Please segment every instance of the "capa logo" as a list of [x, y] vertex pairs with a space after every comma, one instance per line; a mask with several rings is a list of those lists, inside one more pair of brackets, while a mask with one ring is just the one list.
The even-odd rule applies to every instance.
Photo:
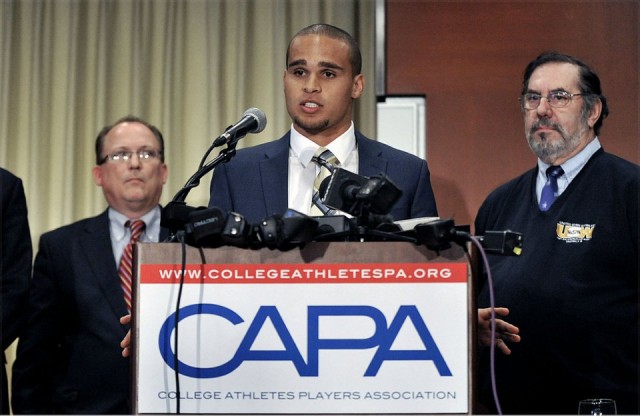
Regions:
[[[212, 378], [221, 377], [232, 372], [245, 361], [291, 361], [300, 376], [311, 377], [319, 375], [319, 350], [360, 350], [378, 348], [363, 376], [371, 377], [376, 375], [384, 361], [432, 361], [441, 376], [452, 376], [451, 372], [423, 319], [415, 305], [401, 305], [389, 325], [383, 313], [377, 308], [370, 306], [361, 306], [338, 305], [334, 306], [307, 306], [307, 361], [305, 361], [276, 306], [262, 306], [258, 309], [233, 357], [227, 362], [219, 366], [204, 368], [194, 367], [178, 360], [178, 372], [183, 375], [195, 378]], [[376, 330], [371, 337], [362, 339], [320, 339], [320, 318], [330, 316], [357, 316], [372, 319]], [[199, 314], [210, 314], [224, 318], [234, 325], [244, 322], [243, 318], [231, 309], [215, 304], [194, 304], [181, 309], [179, 313], [180, 320]], [[175, 357], [172, 347], [171, 335], [176, 325], [176, 314], [174, 313], [164, 322], [159, 335], [159, 348], [164, 361], [174, 369]], [[251, 348], [268, 319], [271, 323], [284, 347], [284, 350], [252, 350]], [[417, 350], [390, 349], [406, 321], [415, 329], [425, 348]]]

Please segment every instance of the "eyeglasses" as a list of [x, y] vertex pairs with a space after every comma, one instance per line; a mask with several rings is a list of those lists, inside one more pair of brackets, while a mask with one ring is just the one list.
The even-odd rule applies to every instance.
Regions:
[[593, 94], [584, 94], [580, 93], [574, 94], [564, 91], [554, 91], [556, 92], [551, 92], [546, 96], [536, 93], [526, 93], [519, 97], [519, 100], [523, 109], [530, 110], [536, 110], [540, 104], [542, 98], [546, 99], [549, 105], [553, 108], [560, 108], [565, 107], [572, 101], [573, 97], [580, 96], [587, 96]]
[[122, 150], [106, 155], [100, 162], [101, 165], [108, 161], [116, 163], [125, 163], [130, 161], [134, 153], [137, 155], [139, 161], [144, 162], [155, 160], [160, 158], [163, 152], [159, 151], [144, 149], [142, 149], [135, 152]]

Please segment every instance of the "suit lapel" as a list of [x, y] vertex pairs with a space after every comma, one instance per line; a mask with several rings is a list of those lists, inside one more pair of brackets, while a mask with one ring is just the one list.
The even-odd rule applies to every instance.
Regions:
[[85, 254], [87, 263], [92, 271], [98, 285], [111, 307], [115, 315], [119, 317], [125, 315], [127, 311], [119, 281], [112, 248], [109, 230], [109, 221], [107, 211], [88, 223], [84, 229], [83, 233], [79, 239], [80, 249]]
[[259, 165], [260, 173], [262, 184], [263, 198], [265, 202], [265, 207], [267, 215], [278, 214], [282, 214], [286, 211], [288, 204], [288, 168], [289, 146], [289, 134], [285, 134], [276, 144], [273, 149], [265, 152], [265, 160], [261, 161]]
[[376, 176], [382, 173], [386, 174], [388, 161], [382, 155], [381, 150], [375, 141], [367, 138], [356, 131], [356, 138], [358, 147], [359, 167], [359, 174], [363, 176], [370, 177]]

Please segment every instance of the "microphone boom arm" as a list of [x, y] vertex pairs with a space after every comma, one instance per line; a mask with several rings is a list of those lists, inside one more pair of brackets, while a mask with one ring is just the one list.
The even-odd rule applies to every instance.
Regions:
[[172, 200], [172, 202], [184, 202], [190, 190], [198, 186], [201, 178], [221, 163], [225, 163], [232, 159], [236, 152], [236, 148], [237, 140], [236, 142], [224, 149], [212, 160], [198, 169], [185, 184], [175, 195]]

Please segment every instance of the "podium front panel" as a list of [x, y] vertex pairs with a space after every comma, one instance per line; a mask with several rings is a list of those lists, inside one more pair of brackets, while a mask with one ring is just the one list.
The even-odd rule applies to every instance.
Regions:
[[133, 410], [136, 414], [191, 413], [222, 414], [465, 414], [471, 413], [472, 336], [470, 266], [462, 248], [455, 247], [437, 254], [421, 246], [402, 242], [340, 242], [310, 244], [301, 249], [282, 251], [265, 249], [255, 250], [226, 247], [205, 250], [174, 243], [138, 244], [135, 253], [135, 275], [133, 323]]

